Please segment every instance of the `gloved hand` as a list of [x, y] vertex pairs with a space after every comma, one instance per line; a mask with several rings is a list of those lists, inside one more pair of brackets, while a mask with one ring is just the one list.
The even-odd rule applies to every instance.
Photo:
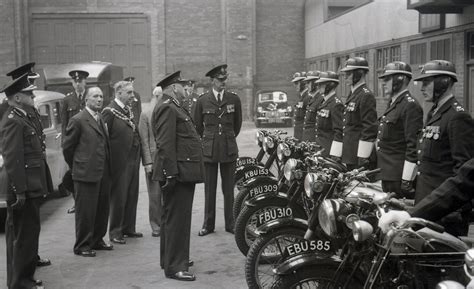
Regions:
[[11, 205], [12, 209], [21, 209], [24, 205], [26, 200], [26, 196], [25, 193], [19, 193], [21, 194], [17, 194], [16, 198], [17, 196], [16, 202]]
[[401, 186], [401, 190], [404, 195], [410, 195], [414, 194], [415, 191], [413, 185], [413, 181], [403, 180], [402, 179]]
[[168, 177], [165, 182], [161, 187], [164, 192], [169, 192], [173, 191], [176, 184], [176, 177], [172, 176], [174, 177]]
[[153, 171], [153, 169], [151, 164], [147, 165], [145, 165], [144, 168], [147, 175], [151, 175]]
[[369, 160], [368, 158], [358, 158], [358, 168], [363, 167], [367, 169], [369, 166], [370, 161]]
[[411, 217], [408, 212], [404, 211], [392, 210], [382, 215], [380, 219], [379, 218], [378, 227], [385, 233], [386, 233], [391, 229], [391, 225], [393, 224], [398, 225], [404, 222]]
[[339, 163], [343, 162], [342, 161], [342, 158], [341, 157], [333, 156], [331, 154], [330, 158], [335, 161]]

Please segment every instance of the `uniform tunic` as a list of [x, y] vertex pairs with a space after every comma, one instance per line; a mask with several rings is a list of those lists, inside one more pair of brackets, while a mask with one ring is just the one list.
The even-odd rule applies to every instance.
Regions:
[[194, 120], [194, 118], [196, 105], [199, 97], [196, 93], [193, 92], [191, 95], [187, 96], [183, 103], [182, 107], [186, 109], [188, 111], [189, 115], [193, 117]]
[[414, 171], [417, 158], [417, 134], [421, 131], [423, 124], [423, 112], [421, 107], [417, 101], [412, 97], [408, 91], [405, 91], [395, 99], [379, 119], [379, 126], [376, 144], [377, 160], [378, 166], [381, 170], [380, 176], [382, 181], [394, 181], [399, 182], [398, 187], [400, 187], [402, 179], [410, 181], [414, 179]]
[[372, 92], [367, 88], [366, 84], [363, 84], [356, 88], [348, 97], [345, 104], [345, 108], [343, 114], [343, 141], [342, 162], [351, 165], [358, 165], [358, 157], [365, 158], [369, 158], [372, 151], [373, 143], [377, 135], [377, 122], [376, 101]]
[[303, 132], [302, 141], [309, 141], [314, 142], [316, 138], [315, 134], [316, 114], [319, 106], [323, 100], [323, 96], [316, 92], [313, 96], [308, 92], [308, 103], [306, 107], [304, 120], [303, 121]]
[[342, 122], [344, 106], [341, 100], [334, 94], [325, 101], [323, 97], [323, 101], [319, 106], [316, 118], [316, 127], [315, 131], [316, 137], [316, 142], [325, 150], [322, 152], [324, 156], [329, 156], [333, 142], [337, 142], [342, 143]]
[[474, 157], [474, 123], [471, 117], [457, 101], [453, 96], [443, 104], [432, 116], [428, 118], [419, 140], [418, 161], [418, 173], [415, 198], [417, 203], [430, 193], [448, 178], [455, 175], [460, 167], [467, 161]]
[[86, 92], [85, 90], [80, 98], [75, 91], [74, 91], [67, 94], [63, 101], [63, 105], [61, 109], [61, 115], [60, 113], [61, 120], [62, 134], [64, 135], [68, 124], [70, 119], [80, 111], [84, 109], [85, 105], [85, 98]]
[[298, 140], [302, 140], [303, 136], [303, 127], [304, 119], [306, 112], [306, 108], [309, 100], [309, 96], [308, 91], [307, 89], [300, 93], [300, 98], [298, 102], [295, 106], [294, 117], [294, 137], [298, 139]]

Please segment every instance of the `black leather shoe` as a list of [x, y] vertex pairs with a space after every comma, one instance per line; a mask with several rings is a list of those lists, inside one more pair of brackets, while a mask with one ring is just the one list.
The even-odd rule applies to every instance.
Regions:
[[133, 232], [129, 233], [123, 233], [124, 237], [129, 238], [139, 238], [143, 237], [143, 234], [139, 232]]
[[42, 267], [51, 265], [51, 261], [50, 260], [45, 258], [40, 258], [38, 255], [37, 263], [37, 267]]
[[180, 271], [174, 274], [166, 275], [167, 278], [175, 279], [181, 281], [195, 281], [196, 279], [195, 275], [186, 271]]
[[126, 244], [126, 241], [122, 238], [113, 238], [109, 240], [112, 241], [110, 242], [117, 244]]
[[41, 286], [43, 285], [43, 281], [39, 279], [31, 279], [31, 280], [35, 285], [36, 286]]
[[202, 229], [198, 232], [198, 236], [205, 236], [214, 232], [214, 230]]
[[95, 246], [92, 248], [95, 250], [105, 250], [109, 251], [113, 250], [113, 246], [112, 244], [108, 244], [104, 242], [101, 242], [99, 243]]
[[159, 237], [161, 232], [160, 231], [162, 230], [159, 229], [152, 232], [152, 237]]
[[71, 214], [75, 213], [75, 206], [73, 206], [73, 207], [67, 210], [68, 215], [69, 214]]
[[192, 267], [194, 265], [194, 261], [192, 260], [188, 260], [188, 267]]
[[75, 251], [74, 254], [85, 257], [94, 257], [96, 256], [96, 252], [92, 250], [85, 250], [81, 251]]
[[230, 228], [231, 229], [225, 229], [226, 232], [230, 232], [228, 233], [234, 234], [234, 229]]

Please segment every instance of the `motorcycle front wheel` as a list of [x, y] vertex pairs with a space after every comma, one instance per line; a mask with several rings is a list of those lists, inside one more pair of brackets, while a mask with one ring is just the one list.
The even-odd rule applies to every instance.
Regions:
[[[332, 277], [337, 269], [337, 265], [324, 264], [319, 265], [305, 266], [287, 275], [281, 275], [277, 277], [271, 289], [308, 289], [312, 288], [337, 289], [343, 289], [344, 283], [348, 282], [347, 278], [350, 274], [349, 272], [341, 274], [341, 279], [332, 281]], [[362, 281], [353, 278], [346, 287], [348, 289], [361, 289], [365, 286]]]

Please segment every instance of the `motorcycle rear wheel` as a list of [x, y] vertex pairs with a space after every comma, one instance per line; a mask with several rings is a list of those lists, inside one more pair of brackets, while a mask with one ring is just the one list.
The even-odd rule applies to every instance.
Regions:
[[[331, 265], [326, 263], [326, 264], [315, 265], [309, 266], [305, 266], [288, 275], [279, 275], [273, 285], [272, 289], [295, 289], [306, 288], [342, 289], [343, 284], [348, 280], [344, 280], [350, 274], [342, 272], [340, 280], [332, 281], [332, 277], [337, 269], [337, 264]], [[359, 280], [353, 278], [350, 282], [348, 288], [353, 289], [361, 289], [364, 287], [364, 283]]]
[[288, 227], [283, 227], [272, 232], [261, 236], [256, 239], [250, 247], [247, 255], [245, 267], [245, 275], [248, 287], [251, 289], [267, 288], [271, 288], [276, 276], [271, 270], [281, 262], [286, 246], [287, 246], [304, 239], [305, 230], [301, 229]]

